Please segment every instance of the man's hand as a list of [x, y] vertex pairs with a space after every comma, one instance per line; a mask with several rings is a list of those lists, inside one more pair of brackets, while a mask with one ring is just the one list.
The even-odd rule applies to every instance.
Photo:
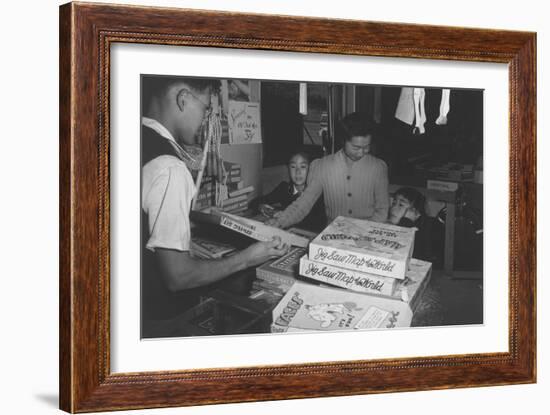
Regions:
[[254, 266], [259, 265], [271, 259], [282, 256], [288, 252], [290, 246], [282, 243], [280, 237], [274, 237], [272, 241], [266, 242], [258, 242], [252, 245], [243, 251], [246, 256], [246, 261], [248, 266]]

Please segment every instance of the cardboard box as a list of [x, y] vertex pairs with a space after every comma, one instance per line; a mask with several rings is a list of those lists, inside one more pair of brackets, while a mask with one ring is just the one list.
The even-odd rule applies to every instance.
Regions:
[[321, 287], [300, 282], [296, 282], [273, 310], [272, 332], [282, 332], [293, 329], [323, 331], [369, 329], [389, 329], [399, 327], [409, 327], [412, 319], [412, 313], [407, 304], [401, 301], [358, 293], [349, 290]]
[[404, 279], [413, 250], [415, 229], [339, 216], [309, 244], [309, 259], [315, 261], [356, 271], [393, 278]]
[[412, 312], [415, 312], [431, 279], [432, 271], [432, 263], [412, 258], [409, 264], [409, 268], [407, 271], [405, 280], [399, 281], [394, 292], [393, 297], [407, 303]]
[[256, 276], [260, 279], [277, 284], [284, 284], [290, 286], [296, 281], [296, 278], [299, 274], [300, 258], [306, 253], [306, 248], [300, 247], [293, 247], [286, 255], [266, 263], [256, 268]]
[[274, 227], [268, 226], [258, 221], [257, 221], [226, 213], [220, 213], [221, 216], [219, 224], [222, 226], [260, 241], [271, 241], [273, 237], [278, 236], [282, 242], [292, 246], [307, 247], [309, 241], [308, 239]]
[[310, 260], [306, 253], [300, 260], [299, 274], [304, 277], [354, 291], [378, 295], [392, 296], [398, 280], [394, 278], [384, 277], [369, 273], [365, 273]]

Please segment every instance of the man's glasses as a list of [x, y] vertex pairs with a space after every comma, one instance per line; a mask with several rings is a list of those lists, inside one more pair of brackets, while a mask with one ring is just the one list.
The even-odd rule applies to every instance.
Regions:
[[209, 112], [211, 108], [211, 104], [209, 103], [204, 102], [203, 100], [192, 92], [190, 90], [186, 89], [186, 93], [191, 96], [197, 101], [203, 105], [205, 112]]

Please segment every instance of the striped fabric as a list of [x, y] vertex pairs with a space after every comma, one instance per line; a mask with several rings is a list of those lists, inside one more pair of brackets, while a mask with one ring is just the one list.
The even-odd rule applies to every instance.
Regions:
[[302, 195], [284, 211], [278, 219], [282, 226], [287, 227], [299, 222], [308, 214], [318, 197], [323, 194], [327, 218], [329, 223], [339, 215], [382, 222], [387, 220], [389, 205], [388, 180], [387, 167], [385, 162], [371, 155], [367, 155], [355, 162], [346, 162], [347, 158], [341, 149], [340, 151], [334, 154], [312, 162], [308, 179], [308, 186]]

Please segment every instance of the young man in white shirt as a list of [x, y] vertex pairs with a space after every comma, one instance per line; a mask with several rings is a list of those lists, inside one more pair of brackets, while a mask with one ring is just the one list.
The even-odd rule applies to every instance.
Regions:
[[216, 82], [211, 80], [154, 76], [142, 78], [143, 97], [142, 142], [142, 190], [141, 194], [142, 216], [142, 318], [147, 319], [162, 319], [171, 318], [194, 304], [199, 294], [198, 288], [218, 281], [240, 270], [257, 265], [287, 252], [288, 248], [277, 239], [270, 242], [259, 242], [229, 257], [216, 260], [205, 260], [194, 258], [190, 255], [190, 226], [189, 217], [191, 202], [196, 190], [189, 169], [194, 161], [180, 144], [190, 146], [196, 145], [195, 138], [210, 104], [210, 97]]

